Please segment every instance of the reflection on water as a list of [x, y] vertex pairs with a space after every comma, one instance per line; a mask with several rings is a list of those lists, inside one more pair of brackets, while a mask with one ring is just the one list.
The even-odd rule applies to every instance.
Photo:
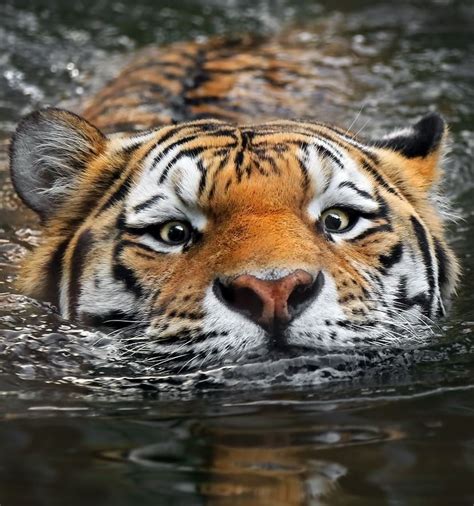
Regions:
[[[373, 0], [325, 2], [214, 0], [116, 2], [8, 1], [1, 6], [0, 41], [6, 50], [0, 57], [0, 469], [0, 503], [5, 505], [54, 504], [210, 504], [214, 505], [385, 504], [473, 504], [472, 476], [474, 469], [473, 438], [474, 406], [471, 387], [474, 383], [474, 295], [472, 247], [474, 243], [473, 92], [473, 4], [467, 0], [404, 1], [393, 4]], [[245, 30], [269, 37], [268, 47], [278, 48], [282, 56], [300, 50], [299, 66], [306, 66], [311, 83], [298, 83], [298, 93], [313, 104], [319, 119], [334, 121], [370, 135], [403, 125], [435, 106], [451, 124], [453, 146], [443, 183], [463, 219], [450, 227], [452, 240], [463, 264], [463, 282], [449, 320], [442, 322], [430, 347], [352, 354], [343, 352], [236, 367], [229, 364], [216, 370], [177, 376], [165, 368], [149, 371], [137, 357], [124, 360], [120, 345], [111, 337], [61, 321], [49, 308], [17, 293], [13, 284], [17, 262], [38, 239], [36, 218], [22, 207], [13, 193], [6, 171], [6, 141], [20, 115], [40, 105], [61, 102], [76, 106], [115, 73], [127, 54], [146, 43], [165, 43], [216, 34], [236, 34]], [[333, 100], [320, 100], [322, 86]]]
[[248, 400], [229, 395], [217, 395], [184, 403], [178, 400], [157, 403], [138, 401], [96, 405], [101, 415], [91, 416], [79, 408], [61, 412], [50, 407], [35, 410], [28, 416], [3, 421], [0, 436], [4, 465], [0, 470], [3, 501], [12, 504], [82, 504], [86, 501], [102, 505], [142, 504], [231, 505], [386, 504], [430, 504], [469, 504], [474, 497], [470, 478], [474, 469], [472, 450], [472, 392], [452, 391], [424, 397], [385, 397], [331, 401], [310, 401], [305, 394], [275, 394], [262, 401]]

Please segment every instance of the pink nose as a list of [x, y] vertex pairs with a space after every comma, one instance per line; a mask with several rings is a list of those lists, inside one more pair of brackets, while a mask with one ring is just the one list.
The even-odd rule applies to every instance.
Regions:
[[230, 308], [244, 315], [268, 331], [284, 328], [314, 300], [322, 285], [323, 277], [321, 272], [314, 280], [312, 275], [300, 269], [288, 275], [276, 280], [264, 280], [248, 274], [238, 276], [227, 283], [217, 280], [214, 285], [214, 290], [217, 295]]

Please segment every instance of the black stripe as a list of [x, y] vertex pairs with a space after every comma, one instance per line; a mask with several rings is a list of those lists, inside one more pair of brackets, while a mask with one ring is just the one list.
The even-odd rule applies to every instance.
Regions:
[[395, 195], [404, 200], [402, 196], [398, 190], [385, 180], [383, 176], [378, 172], [376, 168], [371, 165], [367, 160], [363, 160], [362, 163], [363, 168], [368, 171], [385, 190]]
[[45, 294], [45, 299], [50, 302], [59, 310], [60, 306], [59, 296], [63, 273], [63, 263], [64, 255], [71, 238], [67, 238], [60, 243], [45, 268], [46, 276], [46, 282], [44, 294]]
[[[104, 181], [100, 180], [95, 185], [95, 200], [97, 200], [97, 195], [100, 195], [99, 191], [101, 191], [105, 194], [116, 181], [121, 177], [124, 178], [118, 188], [116, 188], [106, 201], [94, 214], [94, 216], [98, 216], [102, 212], [121, 200], [125, 197], [129, 189], [130, 184], [132, 181], [132, 174], [125, 175], [124, 173], [127, 169], [127, 165], [134, 150], [130, 152], [128, 152], [129, 157], [124, 160], [122, 165], [114, 168], [112, 174], [105, 170], [106, 178]], [[91, 209], [91, 202], [86, 201], [87, 206]]]
[[394, 299], [398, 306], [402, 309], [406, 310], [409, 306], [408, 296], [407, 289], [407, 277], [404, 275], [402, 275], [399, 280]]
[[378, 205], [378, 208], [376, 212], [379, 217], [383, 217], [384, 218], [390, 223], [391, 223], [391, 218], [389, 212], [389, 207], [385, 198], [381, 196], [379, 191], [375, 188], [375, 194], [376, 198], [375, 199]]
[[96, 211], [95, 216], [97, 216], [104, 211], [108, 209], [120, 201], [125, 198], [129, 190], [130, 184], [132, 180], [132, 176], [128, 175], [122, 182], [118, 188], [112, 193], [104, 204]]
[[[234, 147], [236, 139], [234, 130], [227, 129], [222, 129], [223, 125], [218, 123], [199, 124], [193, 125], [192, 123], [185, 125], [188, 128], [195, 128], [200, 130], [175, 140], [162, 149], [159, 153], [153, 160], [151, 164], [151, 170], [153, 170], [160, 160], [176, 147], [185, 144], [198, 138], [200, 138], [205, 145], [208, 138], [228, 136], [234, 141], [229, 143], [228, 147]], [[178, 127], [172, 131], [166, 134], [144, 155], [143, 160], [150, 154], [149, 153], [179, 132], [183, 129]], [[203, 151], [204, 146], [195, 149]], [[192, 150], [186, 149], [187, 153]], [[206, 135], [203, 135], [203, 131], [205, 131]]]
[[[306, 131], [302, 130], [290, 129], [288, 132], [291, 134], [295, 134], [308, 136], [311, 140], [307, 143], [318, 148], [320, 146], [315, 146], [314, 142], [319, 139], [323, 139], [329, 143], [336, 153], [335, 155], [330, 152], [330, 156], [333, 160], [336, 155], [342, 158], [343, 155], [338, 148], [347, 149], [339, 140], [336, 133], [336, 138], [332, 137], [332, 136], [318, 130], [312, 131], [313, 130]], [[322, 124], [320, 125], [330, 130], [330, 126]], [[342, 163], [338, 158], [339, 165], [343, 167]], [[328, 152], [327, 148], [322, 147], [320, 148]]]
[[[306, 166], [303, 161], [298, 157], [297, 156], [298, 165], [300, 169], [303, 181], [302, 189], [305, 194], [309, 188], [310, 180], [308, 173], [308, 170]], [[301, 149], [305, 150], [305, 146], [300, 146]]]
[[391, 232], [392, 228], [390, 224], [387, 223], [382, 225], [376, 226], [366, 230], [356, 237], [352, 238], [353, 239], [348, 239], [349, 242], [355, 242], [366, 238], [374, 234], [382, 232]]
[[316, 148], [316, 149], [320, 155], [330, 159], [331, 160], [342, 169], [344, 166], [340, 159], [338, 158], [326, 148], [318, 145], [312, 144], [312, 146]]
[[429, 287], [428, 298], [431, 302], [434, 293], [435, 287], [435, 282], [433, 270], [432, 260], [428, 238], [427, 234], [423, 225], [413, 214], [410, 218], [414, 232], [416, 236], [422, 255], [425, 266], [428, 282]]
[[[157, 140], [143, 155], [142, 160], [146, 159], [152, 151], [156, 149], [159, 145], [163, 144], [174, 136], [178, 134], [183, 130], [190, 128], [190, 124], [184, 123], [183, 124], [175, 126], [171, 128], [159, 138]], [[153, 161], [155, 164], [156, 157]]]
[[161, 200], [165, 199], [164, 195], [158, 194], [137, 205], [132, 209], [137, 213], [144, 210], [148, 208]]
[[403, 248], [401, 243], [396, 243], [386, 255], [379, 256], [379, 261], [383, 269], [386, 270], [390, 268], [401, 260], [403, 252]]
[[137, 139], [136, 144], [132, 144], [127, 147], [126, 147], [121, 151], [124, 153], [130, 158], [133, 153], [139, 149], [143, 144], [144, 141], [142, 140]]
[[[329, 158], [333, 161], [341, 168], [344, 168], [340, 161], [333, 156], [330, 152], [323, 148], [318, 147], [313, 144], [309, 144], [301, 142], [297, 143], [302, 151], [303, 149], [306, 159], [309, 155], [309, 146], [315, 147], [317, 151], [320, 156]], [[303, 171], [306, 185], [306, 189], [309, 184], [308, 169], [302, 161], [298, 159], [300, 168]], [[326, 192], [329, 187], [333, 177], [334, 177], [334, 173], [332, 170], [331, 177], [325, 181], [324, 188], [321, 189], [321, 193]]]
[[441, 292], [444, 297], [450, 295], [446, 293], [447, 286], [449, 283], [448, 273], [451, 271], [451, 262], [445, 249], [438, 239], [434, 239], [435, 248], [435, 252], [438, 268], [438, 281]]
[[397, 310], [401, 309], [406, 310], [413, 306], [417, 305], [424, 309], [429, 309], [429, 299], [425, 293], [421, 292], [417, 294], [412, 297], [409, 297], [407, 291], [407, 277], [402, 275], [398, 284], [396, 293], [395, 300], [398, 306]]
[[361, 190], [353, 183], [349, 181], [346, 181], [339, 184], [338, 188], [342, 188], [346, 187], [351, 189], [355, 191], [356, 193], [362, 197], [367, 199], [374, 200], [372, 195], [367, 192], [363, 190]]
[[69, 317], [74, 320], [77, 316], [77, 312], [80, 293], [81, 279], [87, 258], [87, 255], [94, 244], [92, 232], [88, 229], [87, 229], [82, 232], [78, 238], [73, 252], [69, 269], [69, 288], [68, 292], [69, 300]]
[[258, 173], [264, 176], [267, 176], [267, 173], [260, 162], [256, 159], [252, 161], [252, 165], [249, 164], [247, 167], [246, 171], [248, 176], [250, 177], [251, 173], [251, 168], [253, 166], [254, 168], [255, 167]]
[[162, 184], [166, 181], [169, 172], [180, 159], [187, 156], [196, 157], [200, 155], [206, 148], [192, 148], [190, 149], [186, 149], [183, 151], [179, 152], [176, 156], [172, 158], [163, 171], [159, 179], [158, 184]]
[[281, 171], [274, 157], [269, 154], [268, 155], [264, 157], [264, 159], [270, 166], [273, 174], [277, 175], [281, 175]]
[[250, 132], [245, 131], [240, 133], [240, 144], [239, 149], [235, 155], [234, 161], [235, 165], [235, 169], [237, 173], [237, 181], [240, 182], [242, 178], [243, 174], [242, 164], [243, 162], [245, 152], [250, 141], [253, 136]]
[[[315, 144], [316, 138], [311, 136], [311, 140], [307, 142], [300, 141], [296, 142], [289, 141], [288, 143], [294, 144], [298, 145], [308, 156], [308, 150], [311, 145], [316, 150], [320, 156], [328, 158], [334, 162], [340, 169], [344, 168], [344, 165], [338, 157], [333, 153], [326, 148], [322, 146]], [[342, 156], [342, 154], [335, 148], [337, 155]], [[329, 137], [328, 140], [329, 142], [333, 142]], [[297, 133], [300, 134], [300, 132]]]
[[[122, 309], [119, 309], [98, 315], [89, 313], [81, 313], [81, 320], [87, 325], [95, 327], [106, 325], [113, 328], [117, 329], [126, 328], [131, 325], [130, 320], [136, 315], [132, 312], [128, 313]], [[136, 326], [134, 329], [136, 333]]]
[[[125, 239], [121, 239], [121, 243], [124, 247], [126, 246], [135, 247], [143, 250], [144, 251], [153, 253], [156, 257], [157, 254], [162, 255], [168, 254], [167, 252], [163, 252], [157, 251], [150, 247], [144, 244], [137, 242]], [[141, 236], [145, 233], [146, 229], [138, 229], [142, 231], [138, 232], [135, 232], [135, 233], [129, 230], [125, 230], [129, 233], [133, 235], [137, 235]]]
[[143, 291], [132, 269], [122, 264], [119, 258], [121, 254], [124, 247], [124, 242], [120, 242], [115, 245], [112, 260], [113, 258], [113, 275], [116, 280], [123, 281], [127, 289], [135, 294], [137, 297], [142, 295]]
[[175, 194], [183, 205], [186, 206], [188, 205], [182, 194], [182, 187], [181, 187], [177, 184], [175, 184], [173, 188], [173, 190]]
[[196, 197], [200, 198], [205, 188], [207, 179], [208, 172], [204, 166], [202, 160], [198, 158], [196, 161], [196, 165], [201, 173], [200, 183], [199, 181], [198, 196]]
[[[154, 170], [156, 166], [168, 153], [176, 147], [184, 144], [195, 139], [200, 134], [194, 133], [181, 138], [172, 142], [165, 147], [162, 148], [159, 152], [154, 158], [150, 166], [150, 170]], [[161, 140], [153, 147], [156, 148], [163, 143]]]
[[211, 201], [213, 197], [215, 192], [217, 181], [217, 176], [227, 164], [229, 159], [230, 154], [228, 150], [225, 150], [225, 152], [221, 154], [222, 158], [214, 172], [213, 178], [212, 179], [212, 183], [211, 187], [209, 191], [208, 198]]

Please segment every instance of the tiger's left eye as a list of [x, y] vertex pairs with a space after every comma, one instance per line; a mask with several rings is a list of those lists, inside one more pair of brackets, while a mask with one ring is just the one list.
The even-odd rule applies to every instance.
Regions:
[[357, 219], [355, 215], [348, 212], [342, 209], [336, 208], [332, 208], [327, 210], [322, 213], [320, 221], [325, 230], [330, 233], [336, 233], [343, 232], [351, 228]]

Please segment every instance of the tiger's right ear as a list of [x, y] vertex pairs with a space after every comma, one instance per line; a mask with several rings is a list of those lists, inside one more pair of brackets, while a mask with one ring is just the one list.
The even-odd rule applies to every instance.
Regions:
[[74, 188], [78, 179], [89, 162], [103, 151], [106, 144], [106, 138], [99, 130], [82, 118], [68, 111], [52, 108], [48, 108], [29, 114], [20, 122], [12, 138], [10, 149], [10, 167], [13, 184], [18, 194], [24, 202], [44, 219], [48, 218], [65, 200]]

